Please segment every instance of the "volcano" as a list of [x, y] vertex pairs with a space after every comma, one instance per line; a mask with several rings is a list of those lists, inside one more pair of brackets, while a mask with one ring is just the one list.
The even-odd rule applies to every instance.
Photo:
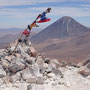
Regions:
[[86, 27], [83, 25], [82, 25], [78, 22], [72, 18], [68, 16], [65, 16], [61, 18], [49, 26], [39, 33], [37, 34], [33, 37], [32, 38], [31, 40], [37, 43], [43, 42], [44, 41], [48, 39], [61, 38], [69, 37], [76, 36], [77, 36], [86, 32], [90, 31], [90, 29]]

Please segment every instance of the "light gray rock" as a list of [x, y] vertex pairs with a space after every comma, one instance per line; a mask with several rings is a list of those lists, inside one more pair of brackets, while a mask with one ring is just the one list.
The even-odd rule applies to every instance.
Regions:
[[46, 77], [51, 78], [55, 78], [57, 76], [53, 73], [50, 73], [46, 75], [48, 76]]
[[53, 69], [52, 65], [50, 64], [48, 64], [48, 68], [46, 70], [47, 73], [51, 73]]
[[29, 67], [29, 68], [24, 69], [22, 72], [22, 78], [24, 81], [29, 80], [32, 76], [33, 78], [34, 74], [33, 69]]
[[10, 82], [15, 83], [16, 81], [20, 81], [21, 79], [21, 74], [22, 73], [18, 72], [17, 73], [11, 76], [10, 77]]
[[15, 73], [24, 69], [25, 67], [25, 65], [23, 63], [19, 62], [18, 63], [14, 63], [9, 65], [8, 70], [9, 68], [10, 72]]
[[41, 73], [43, 73], [44, 69], [44, 66], [43, 68], [44, 64], [44, 60], [42, 60], [42, 56], [38, 56], [36, 62], [38, 65]]
[[32, 83], [30, 84], [35, 83], [37, 82], [37, 78], [35, 77], [31, 77], [26, 80], [27, 83]]
[[34, 63], [32, 67], [34, 74], [34, 76], [38, 76], [36, 77], [41, 76], [43, 75], [40, 73], [40, 69], [38, 64], [36, 62], [35, 65]]
[[33, 65], [36, 61], [36, 58], [34, 57], [29, 57], [31, 58], [26, 58], [32, 60]]
[[27, 86], [27, 90], [31, 90], [32, 89], [32, 85], [31, 84]]
[[5, 56], [5, 60], [8, 60], [6, 61], [11, 62], [12, 58], [13, 57], [7, 56]]
[[25, 52], [20, 44], [19, 46], [18, 44], [18, 48], [21, 50], [21, 54], [22, 56], [30, 58], [30, 57], [31, 56], [26, 53]]
[[44, 64], [44, 60], [42, 60], [42, 56], [38, 56], [36, 62], [37, 64], [41, 66], [42, 65]]
[[0, 78], [2, 78], [6, 76], [6, 73], [2, 67], [1, 65], [0, 68]]
[[16, 58], [16, 63], [19, 63], [20, 62], [24, 64], [26, 63], [24, 59], [20, 58]]
[[58, 69], [53, 69], [52, 72], [55, 73], [56, 77], [57, 75], [61, 76], [62, 79], [64, 76], [60, 70]]
[[37, 82], [35, 83], [40, 84], [44, 84], [44, 78], [42, 77], [37, 77]]
[[3, 79], [0, 79], [0, 86], [3, 85], [4, 82]]
[[8, 49], [13, 52], [15, 48], [15, 46], [12, 46], [12, 47]]

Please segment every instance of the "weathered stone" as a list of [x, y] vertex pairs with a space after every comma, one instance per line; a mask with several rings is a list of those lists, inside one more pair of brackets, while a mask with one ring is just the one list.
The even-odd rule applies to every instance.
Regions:
[[21, 80], [21, 74], [19, 72], [11, 76], [10, 77], [10, 82], [16, 83], [14, 82], [19, 81]]
[[87, 66], [88, 69], [90, 69], [90, 63], [88, 63]]
[[41, 68], [40, 66], [40, 73], [44, 75], [46, 72], [45, 73], [46, 69], [46, 68], [42, 66]]
[[57, 77], [57, 75], [61, 76], [62, 79], [63, 77], [63, 76], [62, 72], [58, 69], [53, 68], [55, 69], [52, 70], [53, 74], [54, 72]]
[[46, 77], [51, 78], [55, 78], [56, 77], [54, 73], [50, 73], [46, 75], [48, 76]]
[[37, 59], [36, 63], [39, 65], [41, 65], [45, 62], [42, 60], [42, 56], [38, 56]]
[[27, 54], [27, 52], [26, 54], [21, 45], [18, 45], [18, 47], [21, 51], [21, 55], [25, 57], [28, 57], [29, 59], [30, 55]]
[[31, 68], [26, 68], [26, 69], [22, 71], [22, 79], [25, 81], [34, 76], [33, 69]]
[[9, 68], [10, 72], [15, 73], [24, 69], [25, 67], [25, 65], [23, 63], [19, 62], [18, 63], [14, 63], [9, 65], [8, 70]]
[[25, 52], [26, 53], [29, 55], [30, 55], [30, 48], [28, 46], [24, 46], [23, 49]]
[[26, 63], [24, 59], [23, 61], [23, 59], [18, 57], [17, 59], [16, 57], [16, 63], [18, 64], [20, 62], [24, 64]]
[[33, 64], [33, 60], [29, 59], [25, 59], [26, 63], [30, 64], [31, 66]]
[[4, 85], [5, 84], [11, 83], [10, 82], [10, 76], [7, 75], [7, 76], [3, 78]]
[[43, 60], [45, 60], [46, 56], [46, 53], [42, 53], [41, 55]]
[[71, 66], [79, 68], [79, 65], [81, 64], [76, 65], [78, 64], [71, 62], [70, 61], [68, 65]]
[[28, 83], [36, 83], [37, 82], [37, 78], [35, 77], [30, 77], [25, 81]]
[[2, 78], [6, 76], [6, 73], [2, 67], [1, 65], [0, 68], [0, 78]]
[[83, 62], [83, 64], [84, 66], [88, 64], [90, 61], [90, 59], [86, 60]]
[[34, 57], [32, 57], [28, 58], [33, 61], [33, 65], [36, 61], [36, 58]]
[[13, 52], [15, 48], [15, 46], [12, 46], [12, 47], [8, 49]]
[[66, 63], [63, 59], [62, 64], [61, 66], [64, 67], [68, 64]]
[[0, 79], [0, 86], [3, 85], [4, 82], [3, 79]]
[[32, 85], [31, 84], [27, 86], [27, 90], [31, 90], [32, 89]]
[[21, 58], [21, 57], [20, 53], [15, 53], [15, 56], [19, 58]]
[[53, 68], [52, 65], [48, 64], [48, 66], [46, 70], [47, 73], [51, 73]]
[[30, 46], [30, 53], [32, 57], [36, 57], [37, 53], [35, 49], [33, 48], [35, 47]]
[[41, 76], [39, 65], [36, 63], [34, 63], [32, 67], [34, 75], [38, 77], [39, 76]]
[[37, 77], [37, 82], [35, 83], [40, 84], [44, 84], [44, 78], [42, 77]]
[[8, 67], [10, 63], [6, 60], [5, 59], [1, 59], [1, 65], [7, 67]]
[[84, 77], [88, 76], [89, 74], [90, 76], [90, 72], [85, 70], [80, 70], [78, 73], [82, 75]]
[[9, 56], [5, 56], [5, 58], [8, 62], [12, 62], [11, 61], [12, 58]]

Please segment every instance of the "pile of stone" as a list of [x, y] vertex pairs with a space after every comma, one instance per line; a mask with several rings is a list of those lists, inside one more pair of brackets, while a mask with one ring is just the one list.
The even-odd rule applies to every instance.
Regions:
[[4, 83], [14, 83], [18, 81], [24, 81], [28, 83], [30, 83], [43, 84], [45, 80], [47, 80], [49, 78], [55, 77], [62, 78], [63, 76], [63, 75], [59, 69], [60, 65], [60, 63], [56, 60], [55, 59], [51, 60], [49, 59], [51, 58], [47, 58], [46, 59], [45, 54], [40, 54], [36, 55], [36, 53], [35, 49], [31, 46], [30, 46], [23, 44], [19, 44], [15, 52], [13, 52], [15, 47], [15, 44], [11, 43], [13, 44], [9, 44], [11, 45], [5, 49], [0, 50], [0, 82], [1, 80], [0, 85], [2, 85]]
[[27, 45], [20, 43], [17, 48], [15, 52], [13, 52], [15, 48], [16, 44], [17, 43], [12, 43], [5, 49], [1, 49], [0, 52], [0, 90], [37, 90], [35, 89], [40, 90], [90, 90], [90, 74], [88, 74], [83, 77], [82, 70], [86, 70], [85, 67], [89, 67], [88, 70], [89, 72], [90, 68], [90, 60], [88, 59], [82, 63], [80, 63], [77, 65], [72, 63], [71, 65], [66, 65], [68, 64], [64, 61], [61, 63], [58, 62], [58, 60], [54, 59], [47, 58], [45, 54], [44, 53], [40, 54], [37, 54], [35, 49], [31, 45]]

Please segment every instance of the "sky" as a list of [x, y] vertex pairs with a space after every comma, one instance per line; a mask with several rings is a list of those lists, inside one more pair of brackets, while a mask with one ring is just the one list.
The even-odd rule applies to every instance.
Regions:
[[64, 16], [70, 16], [82, 24], [88, 27], [90, 27], [90, 0], [0, 0], [0, 28], [26, 28], [28, 24], [31, 24], [35, 19], [38, 15], [39, 14], [46, 10], [48, 8], [52, 8], [51, 13], [50, 13], [46, 16], [49, 18], [51, 18], [51, 21], [46, 23], [43, 23], [39, 24], [40, 28], [44, 28], [53, 23], [57, 20]]

